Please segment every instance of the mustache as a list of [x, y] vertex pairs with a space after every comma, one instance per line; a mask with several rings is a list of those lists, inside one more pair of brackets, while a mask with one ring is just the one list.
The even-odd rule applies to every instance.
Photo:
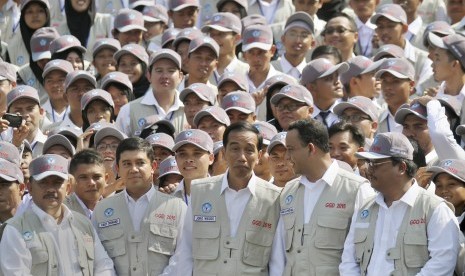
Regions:
[[58, 199], [58, 196], [54, 194], [47, 194], [42, 198], [45, 199]]

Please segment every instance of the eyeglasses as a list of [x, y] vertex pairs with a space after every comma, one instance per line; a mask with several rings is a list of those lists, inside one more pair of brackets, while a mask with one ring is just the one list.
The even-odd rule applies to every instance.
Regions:
[[329, 35], [334, 33], [335, 32], [339, 34], [342, 34], [348, 32], [354, 32], [354, 31], [341, 26], [337, 27], [329, 27], [322, 32], [322, 35]]
[[363, 120], [371, 120], [371, 118], [369, 117], [356, 114], [357, 115], [342, 115], [341, 114], [340, 119], [347, 122], [357, 123]]
[[292, 112], [296, 110], [301, 107], [306, 106], [306, 104], [300, 103], [302, 104], [292, 103], [290, 104], [280, 104], [276, 105], [276, 107], [278, 111], [282, 111], [286, 110], [290, 112]]
[[391, 160], [390, 160], [382, 162], [374, 162], [374, 160], [369, 160], [369, 159], [365, 161], [368, 166], [368, 167], [373, 168], [375, 168], [383, 164], [389, 163], [393, 161]]
[[98, 145], [96, 149], [99, 151], [103, 151], [109, 148], [110, 150], [115, 151], [117, 150], [119, 144], [115, 143], [111, 144], [104, 144], [102, 143]]

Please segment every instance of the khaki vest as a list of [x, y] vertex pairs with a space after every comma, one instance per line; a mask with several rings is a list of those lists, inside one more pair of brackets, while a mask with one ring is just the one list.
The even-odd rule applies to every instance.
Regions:
[[159, 275], [168, 264], [169, 259], [174, 252], [176, 247], [178, 233], [180, 220], [186, 209], [186, 205], [179, 199], [156, 191], [151, 200], [143, 218], [140, 232], [134, 231], [133, 225], [126, 201], [125, 197], [125, 193], [119, 193], [112, 197], [104, 199], [98, 203], [93, 213], [93, 217], [97, 224], [97, 232], [104, 247], [108, 254], [113, 260], [117, 275], [121, 276], [132, 275], [130, 276], [143, 275]]
[[[22, 235], [27, 245], [39, 245], [36, 247], [27, 247], [30, 251], [32, 259], [32, 264], [31, 271], [33, 275], [42, 276], [46, 276], [58, 275], [59, 271], [57, 254], [61, 253], [55, 251], [54, 240], [46, 231], [40, 221], [39, 217], [31, 210], [27, 210], [24, 214], [18, 217], [14, 217], [6, 223], [16, 228]], [[78, 248], [78, 261], [81, 267], [81, 271], [84, 276], [90, 276], [94, 275], [94, 233], [92, 225], [87, 218], [77, 213], [72, 211], [72, 220], [70, 224], [75, 237], [75, 241]], [[91, 237], [91, 242], [88, 241]], [[86, 240], [89, 242], [84, 242]]]
[[77, 195], [74, 193], [72, 193], [72, 194], [65, 198], [64, 202], [63, 202], [69, 209], [74, 211], [86, 217], [87, 217], [87, 215], [85, 211], [80, 204], [77, 199]]
[[[90, 29], [89, 35], [86, 48], [87, 50], [84, 59], [88, 61], [93, 61], [93, 47], [96, 41], [96, 40], [104, 38], [112, 37], [111, 32], [112, 20], [111, 15], [98, 13], [95, 16], [94, 22]], [[58, 27], [57, 26], [57, 31], [62, 35], [66, 35], [70, 34], [70, 32], [67, 23], [66, 18], [64, 18], [64, 22]]]
[[[413, 207], [408, 208], [398, 232], [395, 247], [390, 249], [386, 253], [386, 259], [393, 261], [395, 269], [390, 275], [406, 276], [407, 275], [416, 275], [429, 259], [427, 229], [428, 223], [436, 207], [445, 200], [429, 193], [425, 189], [420, 189]], [[369, 228], [355, 228], [354, 237], [356, 260], [360, 265], [362, 275], [366, 275], [373, 248], [376, 225], [379, 210], [379, 206], [375, 201], [375, 196], [361, 207], [357, 219], [356, 223], [369, 223]]]
[[[134, 136], [135, 131], [139, 130], [143, 126], [145, 122], [144, 118], [152, 115], [157, 114], [154, 106], [150, 105], [140, 104], [144, 97], [142, 97], [130, 102], [130, 135]], [[175, 129], [175, 135], [186, 129], [188, 124], [184, 112], [184, 106], [175, 111], [171, 119], [169, 120], [173, 125]], [[153, 92], [149, 89], [147, 93], [151, 93]]]
[[280, 190], [264, 180], [257, 178], [255, 196], [251, 196], [243, 214], [235, 237], [230, 237], [230, 225], [224, 195], [221, 191], [222, 180], [225, 175], [196, 180], [192, 184], [192, 205], [193, 223], [192, 252], [194, 263], [193, 276], [220, 275], [269, 275], [268, 268], [273, 240], [279, 218], [279, 196]]
[[23, 41], [22, 35], [18, 26], [18, 30], [17, 30], [8, 44], [8, 53], [10, 60], [11, 63], [16, 65], [20, 67], [28, 63], [29, 63], [30, 57], [28, 52]]
[[348, 232], [354, 210], [355, 201], [360, 185], [367, 180], [340, 168], [339, 169], [332, 186], [326, 185], [315, 206], [308, 223], [304, 225], [304, 202], [305, 186], [299, 183], [299, 178], [287, 183], [280, 196], [281, 206], [281, 214], [285, 229], [285, 247], [287, 260], [284, 275], [328, 276], [339, 275], [338, 267], [341, 262], [341, 257], [346, 236]]
[[38, 90], [40, 101], [41, 106], [45, 104], [48, 100], [48, 95], [45, 89], [41, 83], [39, 82], [31, 69], [29, 65], [29, 63], [27, 63], [18, 70], [18, 74], [21, 78], [25, 85], [27, 85], [33, 87]]

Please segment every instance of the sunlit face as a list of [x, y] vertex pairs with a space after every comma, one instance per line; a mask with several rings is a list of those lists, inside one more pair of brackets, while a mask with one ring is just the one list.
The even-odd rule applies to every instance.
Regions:
[[222, 141], [224, 132], [226, 130], [226, 126], [216, 120], [211, 116], [204, 116], [199, 122], [197, 128], [204, 131], [209, 134], [213, 141], [214, 142]]
[[304, 28], [300, 27], [293, 27], [286, 31], [286, 32], [282, 37], [282, 42], [284, 46], [286, 51], [286, 55], [295, 56], [299, 56], [307, 54], [310, 49], [314, 43], [312, 34]]
[[177, 45], [176, 52], [180, 55], [181, 59], [181, 63], [183, 72], [189, 72], [189, 67], [188, 65], [189, 61], [188, 54], [189, 45], [189, 41], [182, 41]]
[[64, 94], [64, 84], [66, 77], [67, 74], [65, 72], [58, 70], [53, 70], [45, 76], [44, 81], [44, 87], [48, 95], [49, 99], [54, 100], [63, 100]]
[[15, 114], [19, 113], [23, 118], [26, 122], [26, 125], [29, 129], [29, 133], [34, 133], [40, 126], [40, 122], [44, 115], [44, 111], [35, 100], [24, 98], [15, 101], [10, 105], [9, 112]]
[[117, 71], [116, 70], [116, 62], [113, 57], [115, 50], [107, 48], [103, 48], [105, 49], [100, 50], [95, 56], [93, 60], [93, 64], [98, 74], [102, 77], [111, 72]]
[[42, 27], [44, 27], [47, 20], [47, 14], [46, 10], [43, 5], [36, 2], [32, 2], [27, 5], [25, 9], [22, 10], [22, 13], [24, 13], [24, 18], [26, 25], [30, 28], [34, 30], [36, 30]]
[[73, 174], [75, 181], [74, 192], [85, 204], [99, 201], [102, 196], [104, 189], [106, 185], [105, 172], [105, 166], [101, 165], [93, 164], [79, 164]]
[[73, 51], [67, 54], [66, 60], [70, 62], [75, 70], [84, 70], [84, 64], [82, 58], [75, 52]]
[[148, 42], [150, 39], [163, 33], [166, 28], [166, 25], [162, 22], [151, 22], [146, 21], [144, 22], [144, 26], [147, 30], [147, 31], [143, 33], [143, 36], [144, 40]]
[[30, 179], [29, 165], [32, 160], [32, 154], [30, 151], [24, 150], [23, 152], [21, 161], [20, 166], [22, 172], [24, 176], [25, 182], [28, 182], [29, 177]]
[[186, 144], [176, 150], [175, 156], [178, 167], [180, 172], [185, 179], [192, 180], [207, 177], [209, 165], [213, 163], [214, 158], [212, 154], [194, 145], [190, 144]]
[[41, 209], [48, 213], [53, 213], [60, 209], [63, 201], [70, 189], [69, 181], [55, 175], [51, 175], [39, 181], [33, 180], [28, 184], [28, 190], [31, 196], [34, 203]]
[[353, 108], [348, 108], [343, 111], [343, 116], [348, 117], [356, 116], [360, 116], [361, 120], [357, 122], [353, 121], [349, 121], [347, 122], [357, 127], [362, 131], [363, 135], [367, 138], [373, 138], [374, 135], [377, 129], [377, 123], [370, 120], [370, 117], [366, 114], [357, 109]]
[[72, 111], [73, 110], [81, 110], [81, 99], [84, 94], [89, 91], [95, 88], [92, 83], [85, 79], [78, 79], [69, 85], [64, 96], [68, 103]]
[[126, 189], [131, 193], [136, 193], [150, 189], [152, 185], [152, 176], [154, 172], [154, 166], [151, 161], [148, 157], [146, 152], [137, 150], [131, 150], [129, 151], [124, 151], [121, 153], [119, 161], [117, 166], [118, 174], [126, 185]]
[[282, 145], [275, 145], [269, 154], [269, 161], [270, 171], [275, 180], [274, 183], [276, 184], [277, 182], [282, 183], [286, 183], [295, 177], [293, 166], [289, 159], [287, 158], [286, 153], [286, 147]]
[[341, 132], [336, 133], [329, 138], [329, 142], [330, 154], [331, 158], [338, 160], [343, 161], [349, 164], [353, 168], [355, 168], [357, 164], [357, 159], [354, 154], [363, 148], [363, 144], [362, 146], [357, 145], [353, 139], [352, 134], [348, 131]]
[[118, 62], [118, 71], [127, 74], [131, 83], [135, 83], [140, 80], [140, 79], [144, 73], [143, 70], [142, 65], [140, 60], [133, 55], [131, 54], [126, 54], [121, 56]]
[[[287, 130], [290, 124], [298, 120], [303, 119], [309, 118], [313, 110], [310, 106], [296, 101], [289, 98], [282, 98], [275, 107], [276, 111], [276, 118], [283, 129]], [[292, 110], [291, 106], [295, 106], [296, 110]]]
[[169, 14], [173, 24], [173, 27], [176, 28], [182, 29], [187, 28], [191, 28], [195, 26], [197, 21], [199, 10], [197, 7], [187, 7], [178, 11], [169, 11]]
[[399, 46], [403, 46], [403, 39], [404, 39], [403, 35], [407, 29], [400, 23], [394, 22], [390, 20], [385, 17], [379, 17], [376, 22], [376, 27], [375, 31], [382, 44], [393, 44]]
[[270, 61], [273, 56], [276, 48], [272, 48], [268, 51], [257, 48], [253, 48], [243, 53], [244, 58], [247, 63], [248, 63], [250, 67], [250, 71], [253, 72], [267, 73], [270, 67]]
[[286, 153], [293, 167], [295, 174], [306, 174], [306, 167], [308, 167], [308, 163], [309, 151], [307, 145], [305, 145], [300, 138], [297, 130], [293, 129], [293, 130], [287, 132], [286, 139], [286, 147], [287, 151]]
[[115, 107], [114, 112], [116, 116], [118, 115], [120, 110], [122, 106], [128, 103], [128, 98], [125, 93], [116, 87], [117, 86], [110, 85], [106, 90], [112, 97]]
[[350, 0], [349, 3], [350, 7], [354, 10], [355, 14], [361, 19], [368, 20], [374, 13], [377, 5], [379, 1], [375, 0]]
[[436, 195], [443, 198], [454, 206], [456, 215], [458, 216], [462, 214], [465, 209], [465, 183], [450, 175], [446, 173], [440, 173], [435, 177], [434, 182], [436, 187], [435, 191]]
[[413, 88], [413, 82], [408, 79], [401, 79], [396, 77], [391, 74], [386, 72], [382, 74], [380, 78], [381, 80], [381, 85], [383, 97], [388, 106], [397, 107], [408, 102], [411, 92]]
[[214, 39], [218, 44], [220, 47], [220, 51], [219, 52], [220, 56], [226, 55], [231, 53], [235, 53], [236, 45], [240, 38], [240, 35], [236, 35], [235, 33], [231, 32], [222, 32], [211, 28], [208, 32], [210, 37]]
[[413, 114], [411, 114], [406, 116], [402, 125], [403, 127], [402, 133], [409, 138], [417, 141], [419, 146], [426, 154], [432, 151], [434, 148], [429, 132], [427, 121]]
[[247, 114], [235, 109], [231, 109], [227, 111], [226, 112], [230, 120], [231, 124], [238, 122], [245, 121], [251, 123], [255, 122], [256, 116], [254, 113]]
[[188, 59], [189, 59], [188, 65], [189, 71], [189, 77], [198, 80], [202, 80], [205, 82], [209, 79], [215, 69], [216, 69], [218, 62], [217, 56], [213, 50], [207, 47], [201, 47], [190, 54]]
[[223, 99], [227, 94], [232, 92], [241, 90], [241, 88], [235, 83], [231, 81], [227, 81], [223, 83], [222, 83], [220, 87], [218, 87], [218, 101], [221, 105], [221, 103]]
[[104, 159], [105, 165], [109, 168], [113, 166], [116, 156], [116, 150], [120, 142], [120, 140], [112, 136], [107, 136], [100, 141], [98, 145], [96, 145], [96, 150], [101, 154]]
[[190, 93], [185, 97], [183, 102], [184, 106], [184, 111], [186, 116], [187, 122], [188, 122], [190, 126], [194, 126], [194, 116], [205, 107], [209, 106], [211, 104], [208, 102], [203, 100], [194, 93]]
[[444, 81], [449, 78], [454, 70], [454, 67], [458, 65], [456, 61], [451, 59], [448, 54], [446, 49], [436, 48], [435, 48], [433, 52], [433, 56], [432, 63], [433, 73], [435, 81], [441, 82]]
[[111, 123], [112, 121], [112, 114], [110, 106], [106, 103], [100, 100], [95, 100], [88, 104], [88, 105], [86, 109], [86, 113], [89, 124], [102, 121]]
[[319, 9], [320, 9], [322, 5], [322, 1], [316, 0], [294, 0], [292, 1], [295, 7], [295, 11], [297, 12], [300, 11], [305, 12], [312, 16], [315, 15], [318, 10]]
[[357, 30], [354, 30], [350, 23], [348, 19], [344, 17], [336, 17], [329, 20], [325, 27], [325, 32], [324, 41], [326, 45], [330, 45], [336, 47], [342, 52], [352, 51], [356, 42], [358, 38]]
[[333, 74], [317, 79], [314, 83], [307, 84], [310, 86], [310, 90], [314, 98], [322, 102], [333, 102], [337, 99], [343, 97], [343, 91], [341, 82], [340, 82], [338, 73], [334, 72]]
[[150, 76], [150, 80], [152, 88], [155, 93], [159, 93], [161, 96], [165, 92], [170, 92], [174, 91], [181, 81], [183, 77], [179, 69], [174, 62], [168, 59], [160, 59], [153, 64]]
[[8, 80], [3, 80], [1, 81], [0, 82], [0, 112], [2, 111], [6, 111], [7, 105], [7, 95], [13, 88], [13, 87], [12, 83]]
[[222, 5], [220, 12], [227, 12], [231, 13], [235, 15], [239, 18], [241, 18], [240, 7], [236, 2], [232, 1], [229, 1]]
[[258, 139], [257, 134], [250, 131], [233, 131], [229, 133], [227, 145], [224, 145], [224, 159], [225, 159], [229, 169], [229, 174], [238, 179], [250, 179], [250, 178], [255, 167], [258, 163], [261, 153], [257, 147], [258, 143]]
[[125, 45], [132, 43], [136, 44], [140, 44], [142, 42], [143, 36], [143, 31], [139, 29], [134, 29], [124, 32], [119, 32], [115, 37], [120, 43], [122, 47]]
[[168, 157], [173, 155], [173, 152], [164, 147], [155, 145], [154, 147], [153, 145], [154, 157], [155, 161], [159, 164]]
[[446, 2], [447, 12], [447, 14], [451, 20], [451, 25], [456, 23], [460, 21], [465, 15], [465, 5], [464, 5], [462, 0], [449, 0], [444, 2]]
[[91, 3], [91, 0], [72, 0], [70, 1], [73, 9], [77, 12], [83, 12], [88, 10]]
[[1, 178], [0, 179], [0, 213], [8, 213], [15, 209], [20, 205], [23, 192], [24, 188], [24, 185], [21, 185], [15, 182], [7, 181]]

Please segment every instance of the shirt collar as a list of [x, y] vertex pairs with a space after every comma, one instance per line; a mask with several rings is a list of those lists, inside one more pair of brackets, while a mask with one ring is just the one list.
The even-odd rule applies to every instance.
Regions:
[[413, 62], [416, 62], [416, 54], [415, 47], [406, 39], [404, 39], [405, 43], [404, 52], [405, 58]]
[[[247, 189], [248, 189], [253, 196], [255, 196], [256, 180], [256, 176], [252, 171], [252, 175], [250, 179], [246, 188]], [[227, 177], [229, 173], [229, 170], [227, 170], [223, 176], [220, 194], [224, 194], [223, 193], [229, 186]]]
[[41, 130], [39, 129], [38, 128], [37, 132], [36, 136], [35, 136], [33, 141], [31, 142], [31, 146], [36, 143], [38, 142], [43, 143], [47, 140], [47, 136], [43, 134]]
[[[152, 105], [158, 107], [156, 108], [161, 108], [153, 93], [153, 91], [150, 87], [149, 89], [145, 94], [143, 98], [140, 103], [146, 105]], [[170, 107], [170, 111], [166, 112], [168, 113], [172, 110], [177, 110], [181, 107], [183, 106], [182, 102], [180, 101], [178, 96], [176, 96], [180, 94], [176, 91], [175, 96], [175, 100], [172, 106]]]
[[414, 35], [418, 35], [420, 30], [423, 25], [423, 21], [421, 17], [419, 16], [417, 16], [417, 17], [413, 22], [408, 25], [408, 31]]
[[[407, 191], [397, 202], [402, 202], [406, 204], [411, 207], [413, 207], [420, 189], [422, 189], [417, 183], [415, 179], [413, 179], [414, 183], [412, 185]], [[383, 194], [379, 193], [376, 197], [375, 200], [378, 205], [387, 207], [386, 203], [385, 203]]]
[[93, 212], [93, 211], [89, 209], [79, 197], [74, 193], [73, 194], [73, 195], [76, 199], [77, 201], [80, 205], [86, 214], [86, 216], [90, 218]]
[[331, 164], [320, 179], [315, 182], [313, 182], [309, 181], [307, 177], [302, 175], [300, 179], [300, 183], [306, 185], [304, 186], [313, 185], [317, 183], [322, 183], [320, 182], [327, 184], [328, 186], [332, 186], [333, 184], [339, 169], [339, 166], [336, 160], [333, 160]]
[[135, 200], [128, 194], [126, 189], [123, 190], [125, 196], [126, 202], [128, 205], [130, 202], [134, 203], [141, 200], [145, 200], [148, 202], [150, 201], [155, 192], [153, 185], [152, 185], [150, 189], [143, 195], [139, 198], [140, 199]]
[[281, 65], [284, 73], [288, 73], [294, 68], [295, 68], [301, 73], [307, 64], [305, 58], [302, 61], [302, 62], [295, 67], [286, 59], [285, 55], [282, 55], [281, 60]]
[[[314, 109], [312, 115], [313, 118], [315, 118], [321, 111], [315, 104], [313, 107]], [[335, 101], [330, 107], [327, 111], [331, 111], [329, 112], [334, 113], [333, 110], [336, 105], [341, 101], [339, 99]]]
[[[40, 208], [33, 202], [32, 202], [31, 206], [32, 210], [39, 218], [41, 222], [50, 221], [51, 218], [52, 220], [52, 221], [56, 223], [56, 220], [52, 216], [48, 214]], [[61, 204], [61, 206], [63, 214], [63, 221], [70, 219], [72, 217], [72, 213], [68, 207], [64, 204]]]
[[357, 26], [357, 29], [359, 29], [363, 27], [365, 27], [369, 28], [373, 30], [376, 29], [376, 25], [372, 23], [371, 22], [371, 17], [364, 23], [360, 20], [358, 16], [355, 16], [355, 22]]
[[432, 151], [425, 155], [425, 160], [426, 164], [428, 164], [438, 158], [438, 156], [434, 148]]

